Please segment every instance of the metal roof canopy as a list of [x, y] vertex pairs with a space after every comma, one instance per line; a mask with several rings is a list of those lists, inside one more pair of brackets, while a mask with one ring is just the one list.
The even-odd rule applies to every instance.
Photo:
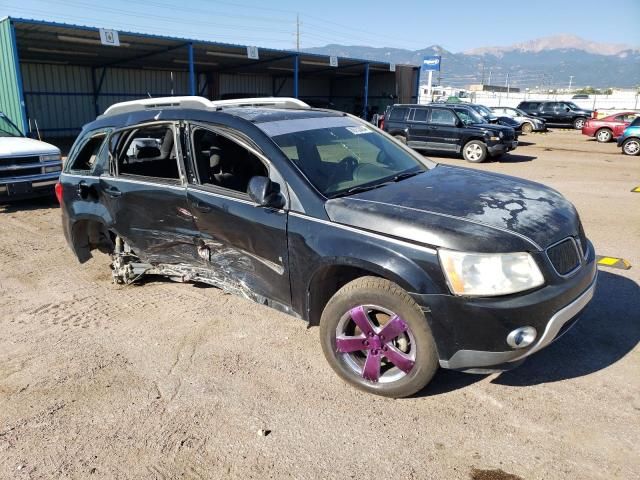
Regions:
[[120, 47], [101, 44], [98, 28], [17, 18], [11, 18], [15, 28], [19, 57], [22, 62], [51, 63], [87, 66], [95, 68], [113, 67], [170, 69], [176, 71], [189, 71], [190, 61], [189, 49], [192, 48], [193, 68], [200, 73], [212, 72], [225, 73], [268, 73], [274, 76], [278, 71], [282, 75], [293, 75], [296, 69], [295, 58], [298, 58], [298, 72], [300, 77], [313, 75], [332, 76], [344, 76], [364, 75], [368, 63], [370, 74], [390, 71], [390, 64], [377, 61], [339, 57], [337, 67], [330, 67], [330, 56], [265, 48], [259, 48], [259, 60], [248, 59], [246, 46], [190, 39], [119, 31]]

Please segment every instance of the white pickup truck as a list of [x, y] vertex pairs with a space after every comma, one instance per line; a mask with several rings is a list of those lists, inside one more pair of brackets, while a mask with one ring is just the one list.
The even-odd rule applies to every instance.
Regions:
[[61, 153], [58, 148], [48, 143], [25, 137], [11, 120], [0, 110], [0, 203], [20, 199], [52, 194], [62, 168]]

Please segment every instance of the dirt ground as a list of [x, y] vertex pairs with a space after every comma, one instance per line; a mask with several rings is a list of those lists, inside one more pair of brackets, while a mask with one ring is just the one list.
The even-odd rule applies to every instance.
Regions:
[[[575, 203], [598, 253], [626, 258], [634, 267], [627, 271], [601, 268], [597, 294], [580, 321], [567, 335], [511, 372], [486, 376], [440, 371], [429, 386], [413, 399], [393, 400], [365, 394], [344, 384], [324, 362], [316, 328], [308, 329], [304, 322], [215, 289], [151, 279], [139, 286], [112, 285], [106, 256], [99, 254], [86, 265], [79, 265], [64, 243], [58, 207], [49, 201], [30, 201], [0, 208], [0, 479], [42, 478], [229, 478], [564, 479], [631, 479], [640, 477], [640, 194], [629, 191], [640, 184], [640, 158], [621, 155], [615, 144], [601, 145], [574, 132], [556, 131], [548, 134], [521, 136], [522, 146], [500, 161], [472, 167], [515, 175], [552, 185]], [[441, 162], [471, 166], [459, 158], [441, 158]]]

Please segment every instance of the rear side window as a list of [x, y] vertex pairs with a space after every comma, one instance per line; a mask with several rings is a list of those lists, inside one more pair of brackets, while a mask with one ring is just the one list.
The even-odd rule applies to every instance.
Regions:
[[400, 107], [398, 108], [393, 108], [390, 113], [389, 120], [400, 121], [404, 120], [407, 114], [409, 109], [404, 107]]
[[174, 132], [171, 125], [155, 125], [131, 131], [126, 137], [118, 153], [117, 171], [119, 175], [132, 175], [164, 179], [171, 179], [176, 180], [180, 178], [177, 159], [177, 152], [174, 142]]
[[420, 109], [416, 109], [414, 110], [413, 119], [415, 121], [421, 122], [425, 122], [427, 121], [427, 117], [428, 111], [427, 109], [422, 108]]
[[456, 123], [456, 116], [452, 111], [443, 109], [432, 109], [430, 119], [430, 123], [450, 126], [454, 126]]
[[69, 167], [69, 172], [90, 172], [93, 168], [101, 148], [104, 143], [106, 137], [106, 133], [100, 133], [89, 138], [89, 139], [81, 148], [72, 160], [72, 162]]

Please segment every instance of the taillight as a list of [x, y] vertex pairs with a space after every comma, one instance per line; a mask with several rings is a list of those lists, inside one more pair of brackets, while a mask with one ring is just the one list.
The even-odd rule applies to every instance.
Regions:
[[58, 201], [60, 205], [62, 204], [63, 194], [63, 188], [61, 183], [59, 182], [55, 184], [55, 194]]

